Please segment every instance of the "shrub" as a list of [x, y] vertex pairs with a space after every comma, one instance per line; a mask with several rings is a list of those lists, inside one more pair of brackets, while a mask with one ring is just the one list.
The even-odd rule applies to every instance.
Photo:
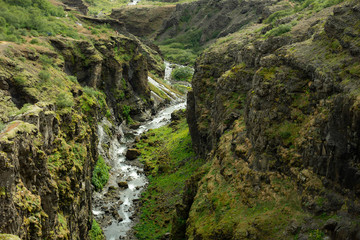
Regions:
[[6, 124], [4, 124], [1, 120], [0, 123], [0, 132], [4, 129], [5, 129]]
[[67, 77], [71, 82], [75, 83], [78, 83], [77, 77], [75, 76], [69, 76]]
[[51, 65], [53, 65], [53, 59], [52, 59], [46, 55], [40, 55], [39, 59], [44, 66]]
[[265, 34], [265, 37], [274, 36], [279, 36], [290, 31], [291, 31], [292, 26], [289, 24], [282, 24], [277, 27], [272, 29]]
[[122, 112], [123, 116], [125, 119], [127, 123], [131, 123], [132, 121], [130, 114], [131, 108], [130, 106], [124, 105], [122, 110], [123, 110]]
[[92, 177], [92, 184], [96, 187], [94, 188], [98, 191], [102, 190], [102, 189], [108, 181], [109, 177], [109, 172], [110, 168], [105, 162], [102, 156], [99, 156], [98, 160], [95, 166]]
[[191, 68], [187, 67], [177, 67], [172, 71], [171, 75], [172, 79], [176, 81], [185, 81], [190, 82], [193, 74], [193, 70]]
[[43, 70], [41, 71], [40, 71], [38, 75], [41, 81], [46, 81], [50, 79], [51, 75], [48, 71], [44, 70]]
[[17, 85], [25, 85], [27, 82], [26, 78], [22, 76], [16, 76], [15, 75], [14, 80]]
[[103, 232], [100, 226], [95, 219], [93, 219], [91, 231], [90, 229], [89, 234], [90, 240], [101, 240], [105, 239]]
[[72, 95], [68, 93], [61, 93], [57, 96], [56, 101], [56, 106], [60, 108], [60, 109], [72, 107], [74, 106], [74, 100]]

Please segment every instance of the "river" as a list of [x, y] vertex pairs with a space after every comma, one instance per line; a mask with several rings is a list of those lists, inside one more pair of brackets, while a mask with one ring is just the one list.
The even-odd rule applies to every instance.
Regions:
[[[143, 166], [138, 160], [132, 161], [126, 159], [125, 155], [130, 145], [135, 141], [136, 137], [148, 130], [158, 128], [169, 123], [171, 118], [171, 113], [177, 110], [186, 108], [185, 98], [178, 96], [172, 92], [168, 92], [171, 102], [168, 106], [157, 113], [151, 120], [144, 122], [136, 129], [131, 129], [124, 124], [117, 127], [116, 131], [118, 136], [111, 139], [105, 133], [104, 126], [110, 127], [111, 123], [104, 119], [98, 127], [99, 144], [98, 146], [99, 152], [112, 167], [110, 171], [110, 177], [108, 182], [102, 191], [94, 193], [93, 210], [94, 217], [102, 226], [107, 240], [128, 239], [134, 239], [132, 228], [136, 223], [136, 205], [148, 181], [145, 175]], [[156, 87], [163, 90], [165, 86], [149, 77], [148, 80]], [[172, 68], [166, 68], [165, 76], [170, 76]], [[108, 153], [103, 149], [104, 143], [110, 147]]]

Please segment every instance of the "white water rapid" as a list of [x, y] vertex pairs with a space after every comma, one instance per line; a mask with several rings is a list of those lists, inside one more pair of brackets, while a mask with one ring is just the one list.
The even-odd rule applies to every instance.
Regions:
[[[103, 227], [106, 239], [110, 240], [127, 239], [133, 239], [131, 229], [135, 224], [133, 220], [135, 217], [135, 206], [137, 201], [140, 197], [141, 193], [146, 186], [148, 182], [144, 172], [143, 166], [137, 161], [130, 161], [126, 159], [125, 155], [130, 144], [134, 142], [135, 138], [150, 129], [158, 128], [169, 123], [171, 118], [171, 113], [176, 110], [183, 109], [186, 107], [185, 99], [168, 90], [165, 86], [149, 77], [148, 80], [156, 87], [166, 93], [171, 100], [170, 105], [157, 113], [152, 119], [146, 122], [142, 123], [140, 127], [134, 130], [122, 125], [118, 126], [117, 132], [120, 138], [115, 137], [111, 140], [105, 133], [104, 126], [110, 127], [111, 123], [104, 119], [98, 127], [99, 144], [98, 147], [100, 153], [112, 167], [109, 180], [102, 192], [94, 194], [93, 213], [96, 219]], [[103, 148], [104, 144], [110, 146], [108, 155]], [[165, 73], [169, 75], [168, 71], [173, 69], [168, 67]]]

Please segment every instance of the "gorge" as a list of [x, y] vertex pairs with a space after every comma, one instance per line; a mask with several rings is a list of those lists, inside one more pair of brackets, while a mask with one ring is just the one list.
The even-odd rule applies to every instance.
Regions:
[[360, 3], [355, 0], [183, 0], [179, 1], [73, 0], [28, 0], [24, 1], [0, 0], [0, 239], [284, 239], [323, 239], [360, 240], [360, 96]]

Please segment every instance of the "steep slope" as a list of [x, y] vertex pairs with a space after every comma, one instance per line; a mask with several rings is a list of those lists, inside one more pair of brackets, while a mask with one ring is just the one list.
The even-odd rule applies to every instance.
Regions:
[[178, 62], [184, 64], [193, 64], [198, 54], [206, 47], [216, 39], [237, 31], [254, 22], [259, 22], [268, 17], [271, 13], [291, 7], [289, 1], [274, 1], [252, 0], [248, 1], [228, 0], [221, 1], [215, 0], [209, 1], [205, 0], [198, 1], [176, 5], [176, 9], [168, 19], [164, 22], [163, 27], [155, 39], [159, 44], [161, 49], [169, 60]]
[[[10, 40], [0, 42], [0, 189], [0, 232], [17, 235], [22, 239], [89, 239], [89, 230], [94, 227], [92, 213], [93, 170], [99, 158], [97, 128], [99, 121], [105, 117], [113, 124], [124, 122], [130, 123], [148, 118], [155, 111], [148, 84], [148, 68], [161, 73], [162, 66], [156, 66], [161, 58], [156, 51], [147, 46], [130, 34], [122, 35], [104, 26], [96, 26], [78, 19], [70, 13], [66, 15], [60, 8], [55, 8], [46, 1], [29, 1], [23, 2], [1, 1], [2, 15], [1, 40]], [[38, 28], [27, 20], [37, 18], [37, 20], [50, 24], [45, 28]], [[14, 14], [22, 14], [18, 22], [11, 21]], [[102, 233], [98, 228], [91, 236]]]
[[196, 63], [193, 90], [188, 96], [188, 120], [194, 148], [199, 155], [207, 158], [211, 165], [210, 169], [200, 181], [191, 183], [188, 187], [197, 189], [196, 194], [184, 195], [184, 205], [178, 208], [178, 218], [189, 216], [186, 225], [186, 237], [190, 239], [293, 239], [320, 239], [326, 235], [336, 239], [359, 239], [359, 193], [360, 189], [359, 166], [359, 64], [358, 60], [360, 7], [356, 1], [349, 1], [332, 8], [330, 2], [320, 1], [306, 1], [289, 9], [276, 12], [264, 20], [265, 24], [255, 23], [225, 38], [220, 39], [211, 47], [203, 53]]

